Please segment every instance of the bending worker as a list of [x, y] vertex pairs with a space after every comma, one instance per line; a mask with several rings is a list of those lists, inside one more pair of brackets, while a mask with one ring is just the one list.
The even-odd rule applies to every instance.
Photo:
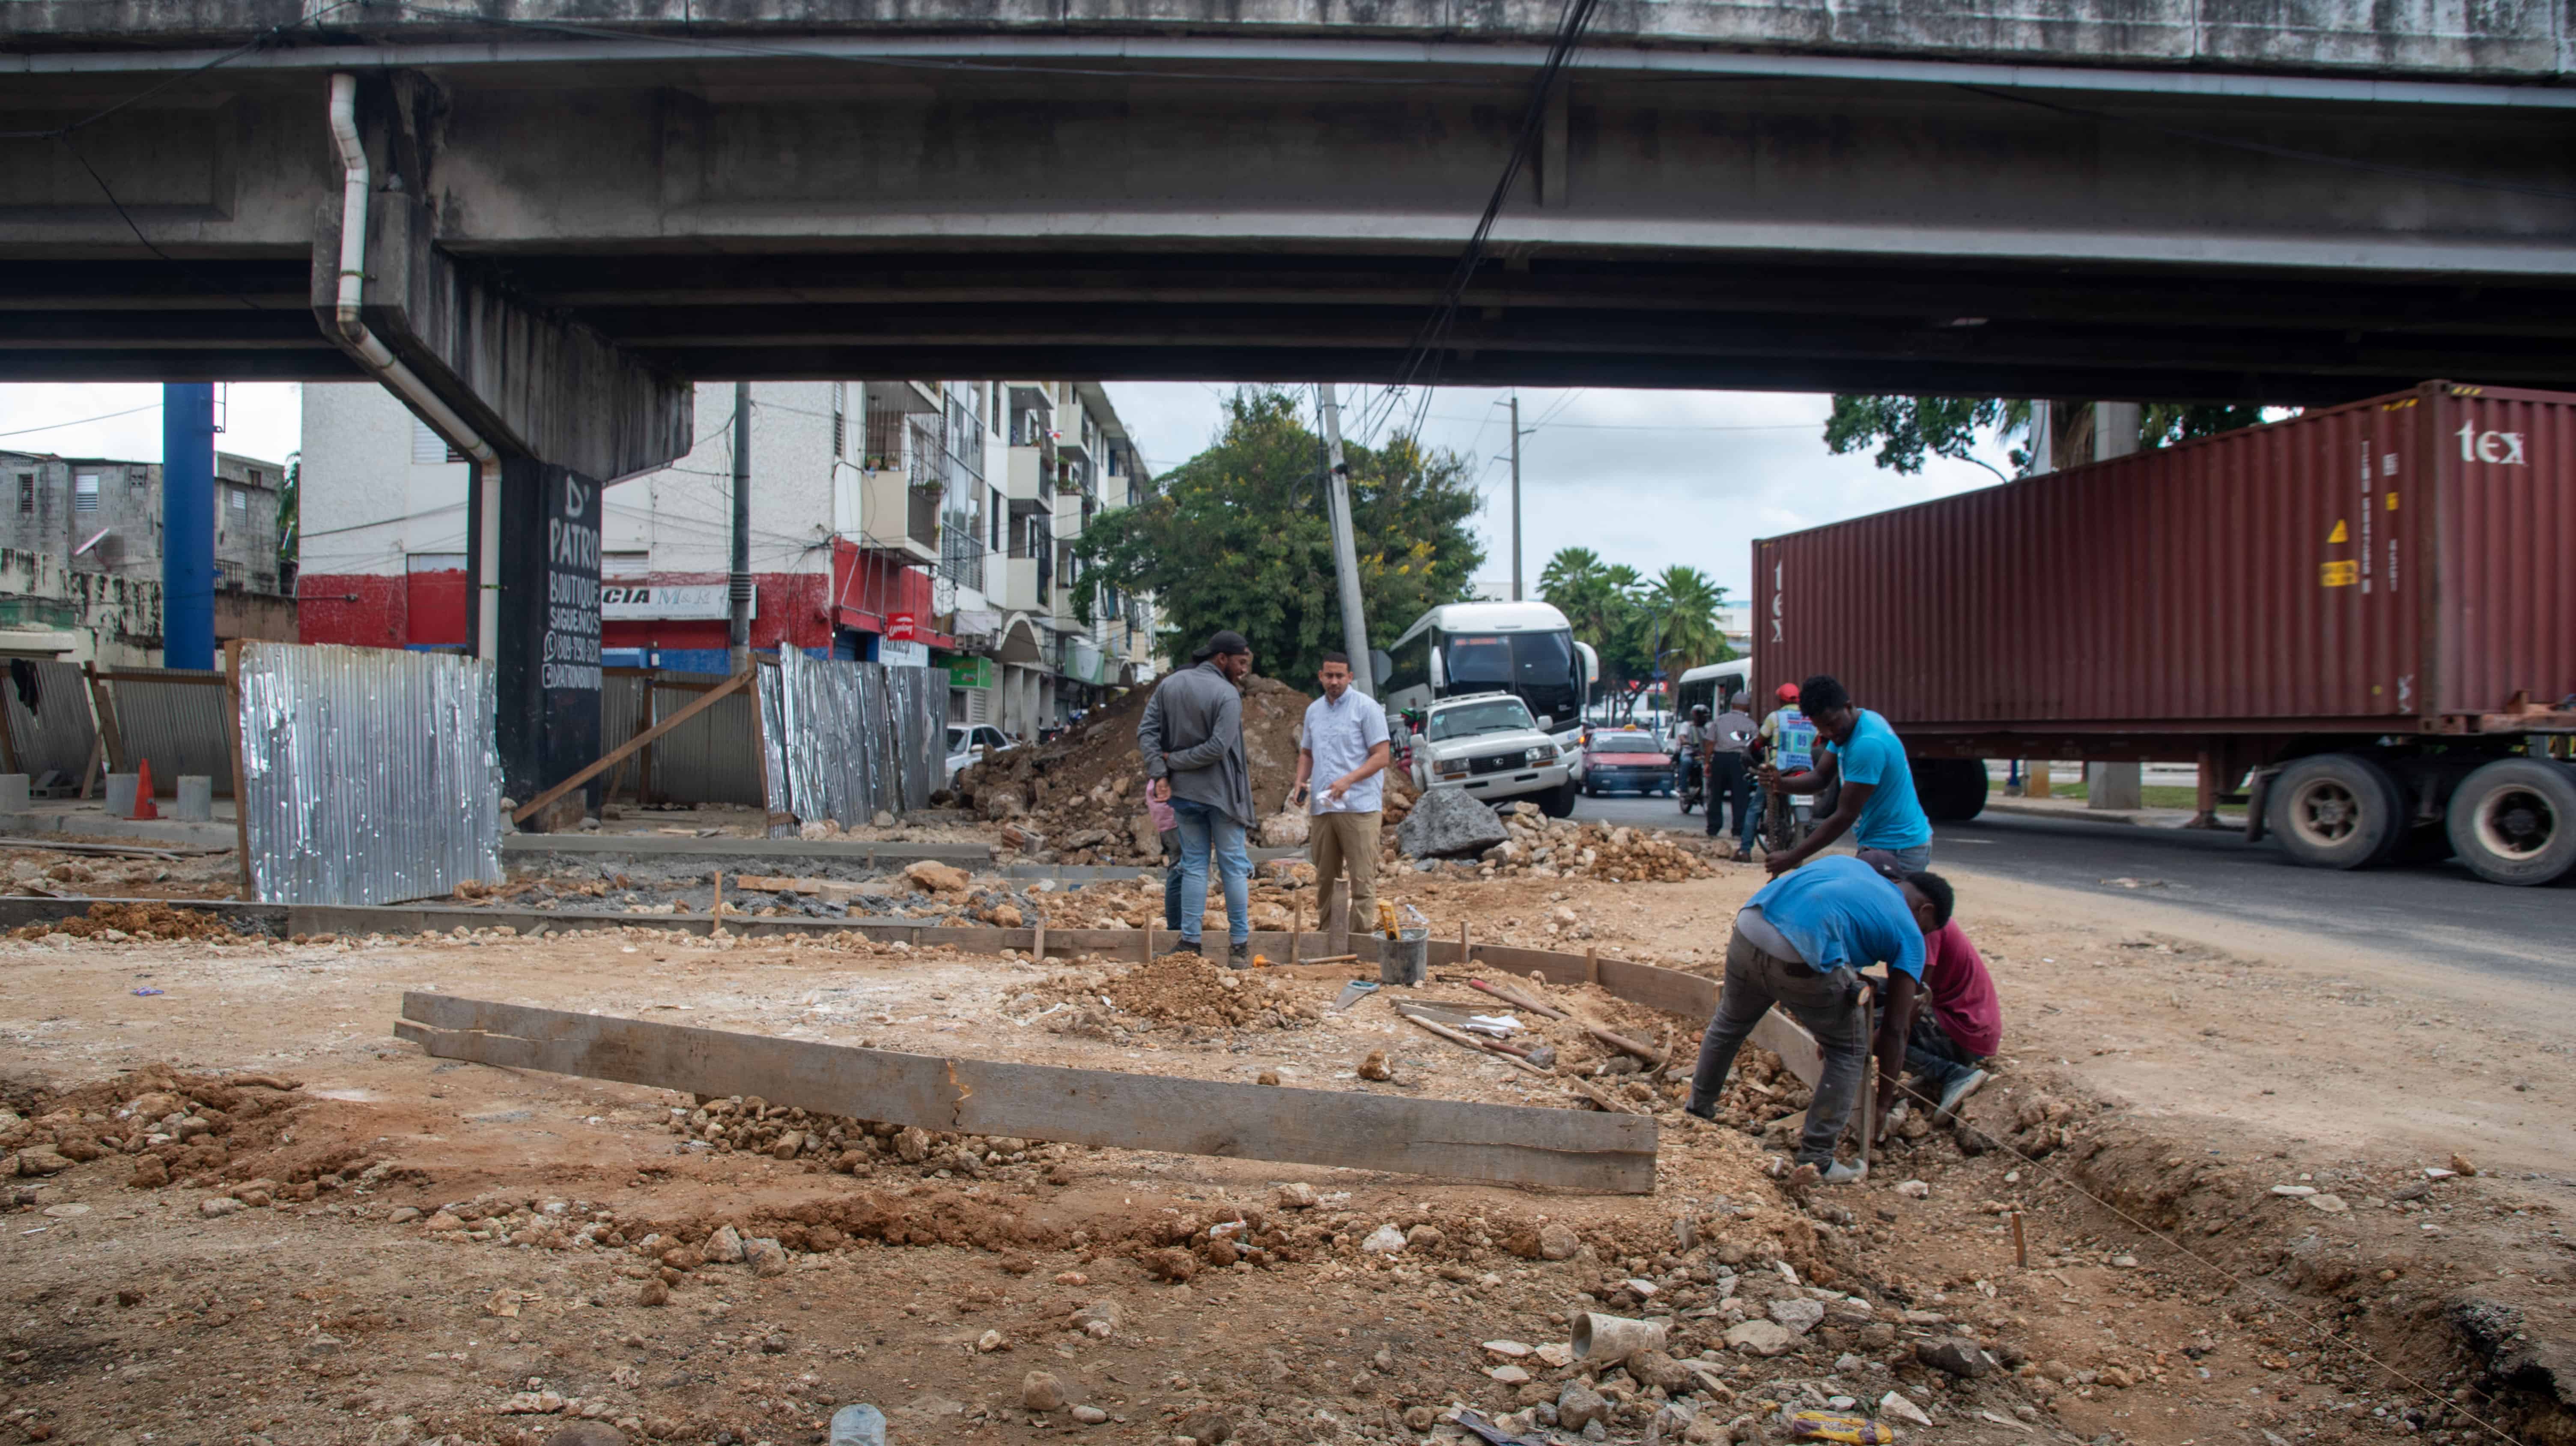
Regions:
[[1883, 850], [1893, 855], [1902, 869], [1916, 873], [1929, 865], [1933, 832], [1917, 799], [1910, 764], [1901, 741], [1880, 714], [1854, 706], [1841, 682], [1828, 675], [1817, 675], [1800, 685], [1800, 707], [1827, 741], [1824, 753], [1807, 771], [1784, 774], [1766, 766], [1763, 784], [1790, 794], [1815, 794], [1840, 782], [1839, 801], [1830, 816], [1817, 820], [1806, 838], [1790, 849], [1765, 857], [1766, 869], [1778, 876], [1820, 853], [1849, 830], [1859, 848]]
[[1925, 937], [1949, 923], [1955, 900], [1950, 884], [1935, 873], [1916, 872], [1894, 882], [1857, 858], [1837, 855], [1773, 880], [1754, 896], [1736, 918], [1717, 1010], [1706, 1031], [1691, 1084], [1690, 1113], [1712, 1119], [1737, 1052], [1765, 1011], [1777, 1001], [1815, 1036], [1823, 1052], [1823, 1068], [1809, 1107], [1796, 1159], [1831, 1184], [1864, 1179], [1866, 1164], [1840, 1165], [1832, 1156], [1858, 1098], [1870, 1043], [1862, 1020], [1860, 969], [1881, 962], [1908, 985], [1920, 981], [1925, 961]]

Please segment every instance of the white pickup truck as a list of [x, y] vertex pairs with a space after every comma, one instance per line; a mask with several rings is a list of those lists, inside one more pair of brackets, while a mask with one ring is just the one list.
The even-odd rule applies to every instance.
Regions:
[[1549, 816], [1566, 817], [1576, 805], [1577, 785], [1572, 758], [1530, 713], [1521, 698], [1499, 692], [1447, 698], [1430, 705], [1412, 751], [1412, 775], [1418, 790], [1456, 786], [1489, 805], [1513, 798], [1532, 797]]

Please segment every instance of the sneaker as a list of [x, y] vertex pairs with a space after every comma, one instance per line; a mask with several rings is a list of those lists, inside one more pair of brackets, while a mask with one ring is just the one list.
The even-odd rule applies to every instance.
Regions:
[[1199, 956], [1201, 952], [1199, 941], [1183, 939], [1161, 957]]
[[1226, 968], [1237, 970], [1246, 970], [1252, 967], [1253, 953], [1249, 942], [1230, 944], [1226, 959]]
[[1938, 1102], [1938, 1115], [1944, 1119], [1954, 1115], [1957, 1107], [1978, 1090], [1990, 1077], [1987, 1071], [1973, 1070], [1946, 1089]]
[[1844, 1162], [1836, 1161], [1821, 1172], [1821, 1183], [1832, 1185], [1857, 1183], [1865, 1179], [1869, 1169], [1865, 1162]]

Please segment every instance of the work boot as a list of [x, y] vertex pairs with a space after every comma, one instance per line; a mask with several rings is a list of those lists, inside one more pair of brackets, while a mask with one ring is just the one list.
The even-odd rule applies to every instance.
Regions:
[[1253, 956], [1251, 946], [1248, 942], [1234, 943], [1229, 946], [1226, 962], [1228, 969], [1245, 970], [1253, 968]]
[[1954, 1116], [1957, 1108], [1987, 1082], [1990, 1076], [1985, 1070], [1973, 1070], [1952, 1084], [1941, 1096], [1935, 1118], [1945, 1120]]
[[1198, 941], [1184, 938], [1162, 956], [1166, 958], [1185, 956], [1196, 957], [1201, 955], [1201, 948]]

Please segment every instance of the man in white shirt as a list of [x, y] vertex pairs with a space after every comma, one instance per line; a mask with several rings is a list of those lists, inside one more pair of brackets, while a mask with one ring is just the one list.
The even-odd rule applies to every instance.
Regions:
[[[1311, 702], [1304, 716], [1295, 787], [1289, 801], [1310, 803], [1310, 857], [1316, 871], [1320, 923], [1328, 918], [1338, 877], [1347, 873], [1350, 900], [1349, 927], [1355, 931], [1374, 931], [1376, 916], [1375, 873], [1378, 861], [1384, 771], [1391, 757], [1391, 740], [1384, 711], [1376, 702], [1351, 688], [1351, 666], [1346, 654], [1327, 652], [1317, 674], [1323, 695]], [[1310, 780], [1328, 780], [1311, 789]]]

